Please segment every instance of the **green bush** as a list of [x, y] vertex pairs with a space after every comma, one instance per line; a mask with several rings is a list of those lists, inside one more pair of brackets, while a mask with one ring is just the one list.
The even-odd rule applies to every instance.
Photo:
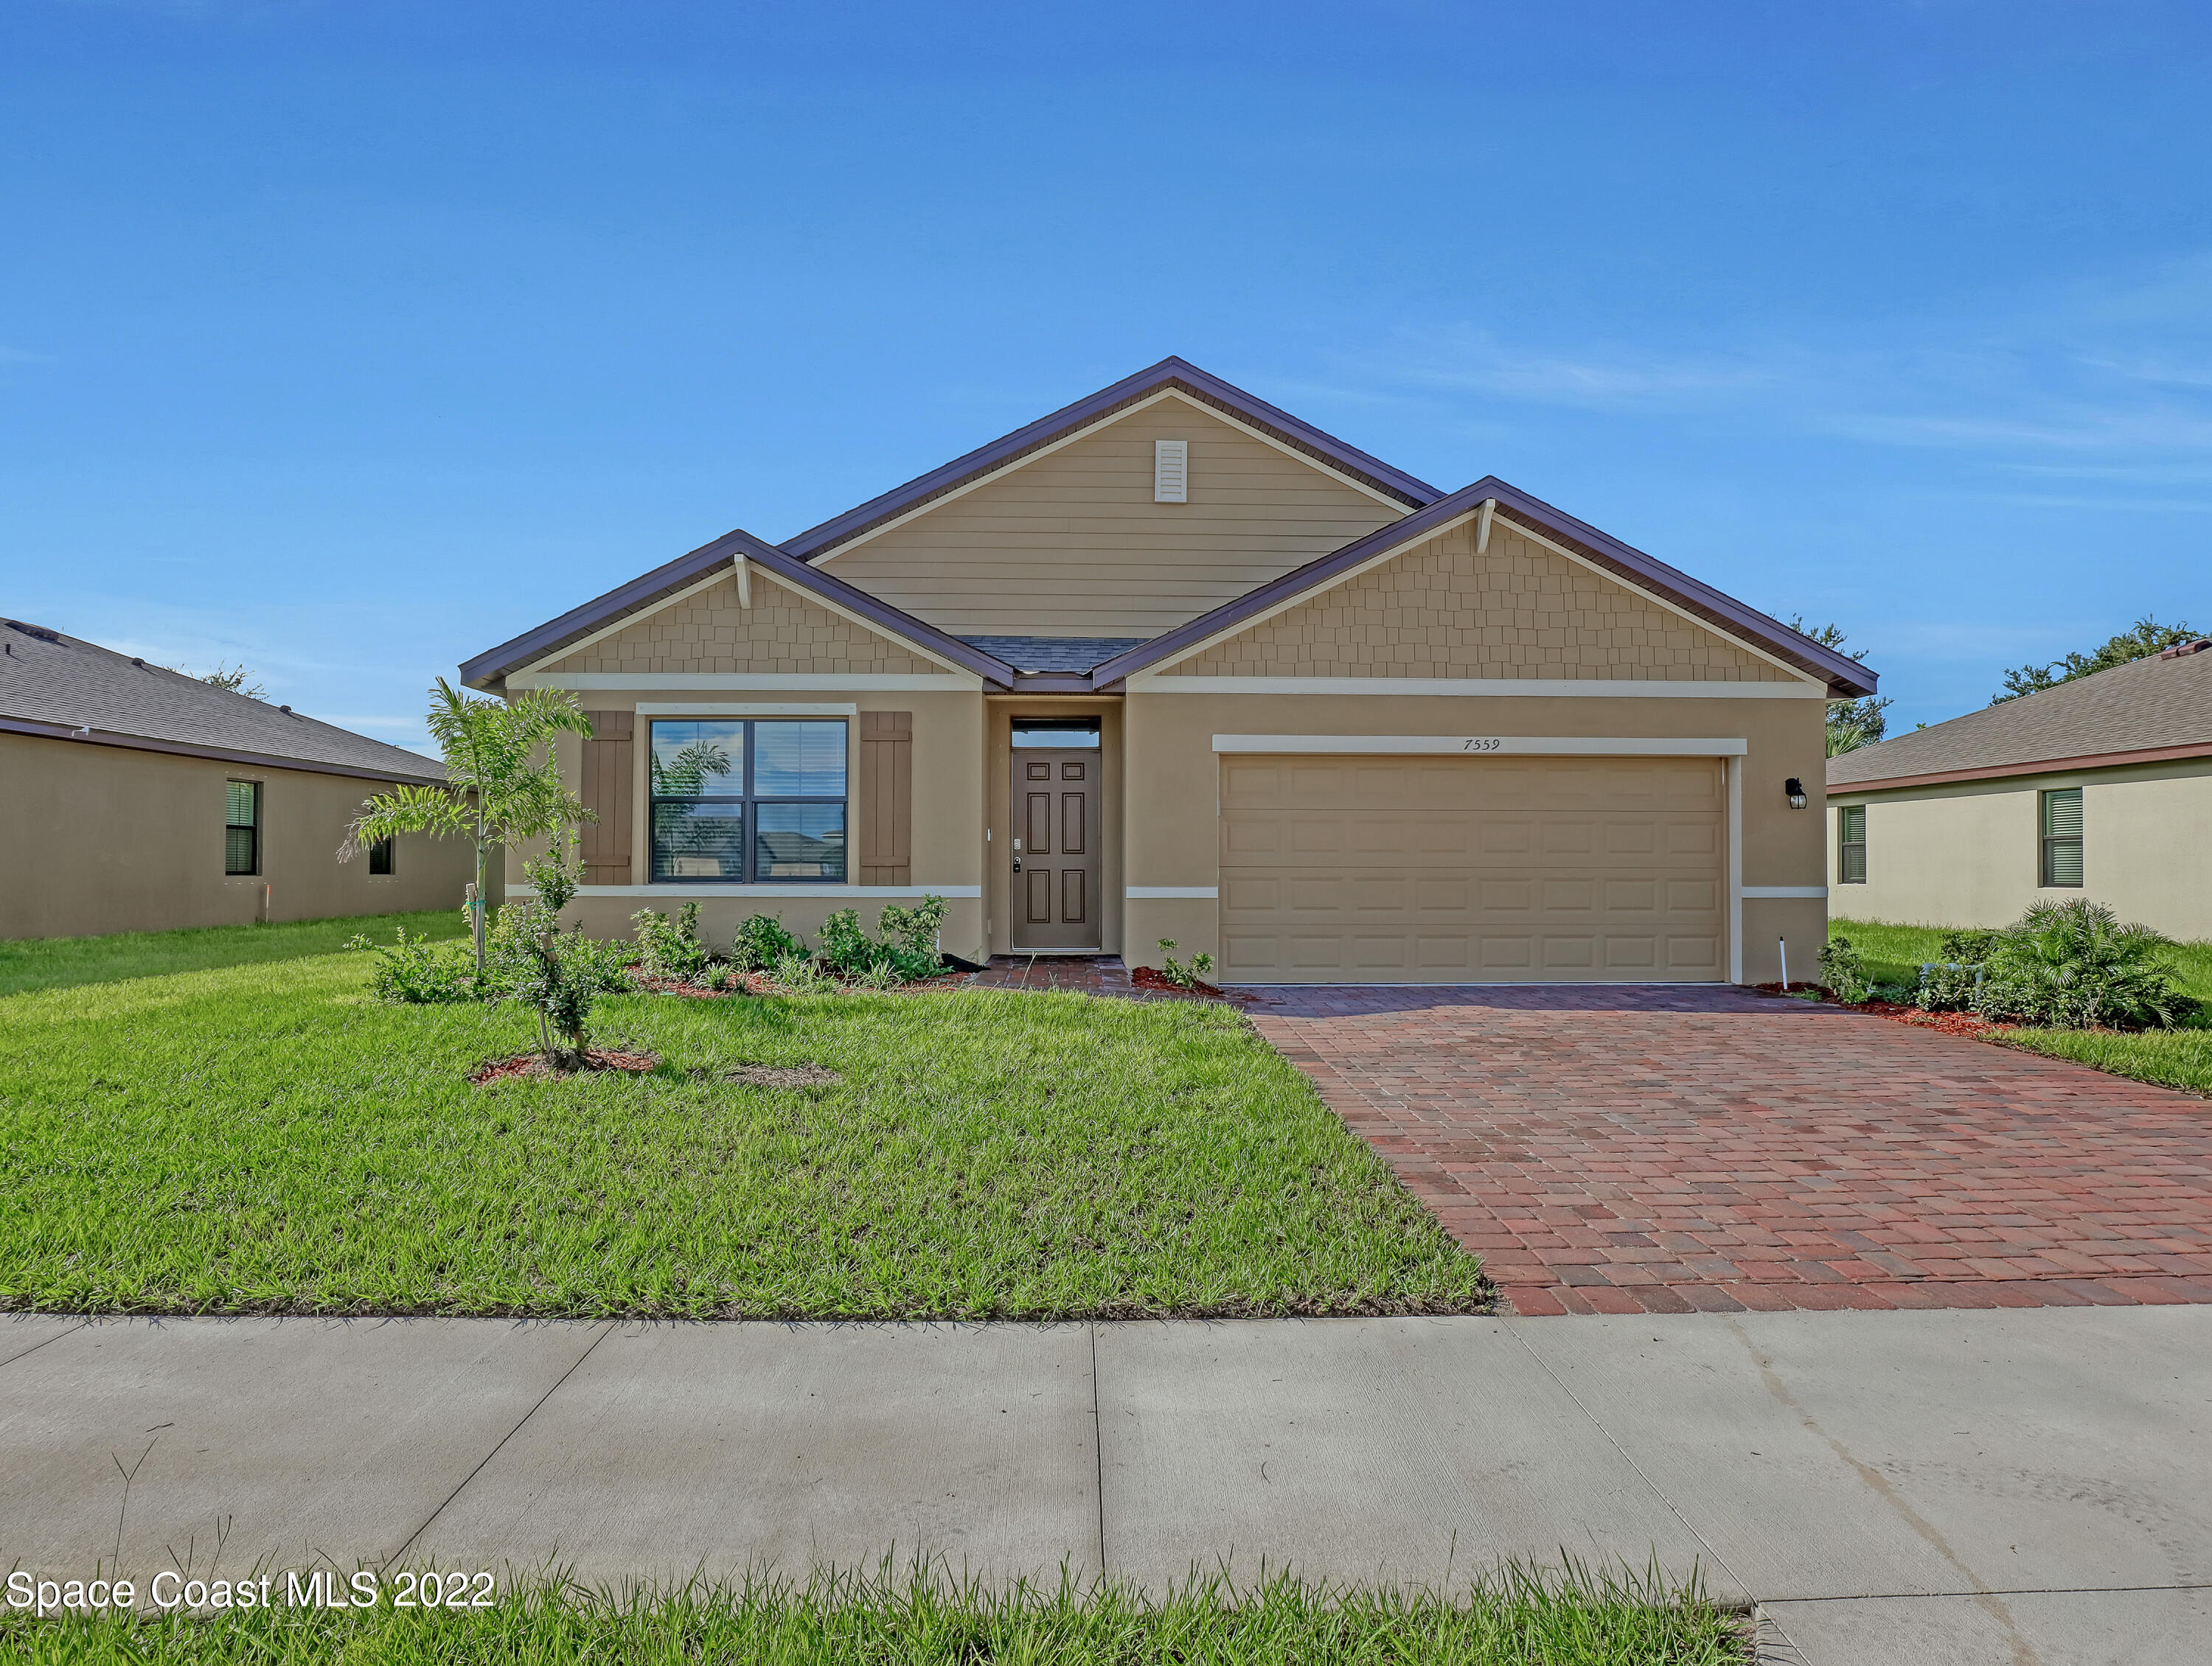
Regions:
[[815, 957], [822, 969], [849, 982], [864, 983], [879, 987], [933, 976], [940, 969], [942, 960], [935, 942], [945, 914], [944, 899], [930, 894], [912, 909], [888, 904], [878, 915], [878, 937], [871, 937], [861, 926], [856, 909], [840, 910], [825, 919]]
[[2060, 1028], [2170, 1027], [2194, 1015], [2198, 1004], [2180, 992], [2163, 964], [2176, 943], [2148, 926], [2120, 924], [2110, 908], [2086, 899], [2036, 904], [2015, 924], [1997, 934], [1984, 966], [1984, 978], [1972, 1006], [1984, 1017]]
[[713, 958], [698, 935], [699, 903], [694, 901], [684, 904], [673, 918], [651, 909], [641, 909], [633, 915], [632, 923], [644, 972], [650, 976], [689, 984], [697, 983]]
[[1175, 939], [1163, 938], [1157, 941], [1163, 955], [1162, 976], [1182, 989], [1194, 989], [1210, 977], [1214, 969], [1213, 956], [1203, 951], [1194, 954], [1188, 963], [1178, 962], [1172, 953], [1179, 946]]
[[402, 925], [392, 945], [377, 945], [362, 933], [346, 942], [347, 948], [370, 951], [376, 956], [371, 976], [372, 991], [380, 1000], [406, 1003], [447, 1003], [485, 998], [494, 992], [477, 972], [471, 948], [465, 942], [433, 942], [420, 936], [411, 938]]
[[1848, 937], [1837, 936], [1831, 939], [1822, 950], [1819, 960], [1822, 984], [1838, 1002], [1853, 1004], [1867, 1000], [1871, 990], [1864, 958]]
[[782, 927], [779, 915], [754, 914], [742, 922], [735, 932], [731, 956], [732, 962], [739, 971], [765, 971], [775, 969], [784, 960], [794, 955], [803, 958], [806, 952], [802, 940]]

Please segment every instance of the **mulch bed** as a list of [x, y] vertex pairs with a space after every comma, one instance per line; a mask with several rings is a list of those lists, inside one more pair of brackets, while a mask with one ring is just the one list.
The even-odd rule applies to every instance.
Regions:
[[1842, 1002], [1820, 985], [1794, 982], [1786, 992], [1778, 982], [1751, 986], [1762, 992], [1796, 998], [1810, 994], [1830, 1004], [1895, 1021], [1936, 1030], [1943, 1033], [1978, 1039], [2004, 1035], [2020, 1027], [1991, 1021], [1975, 1014], [1962, 1012], [1934, 1012], [1914, 1006], [1875, 999], [1856, 1003]]
[[810, 1064], [796, 1066], [742, 1065], [726, 1072], [726, 1080], [749, 1086], [787, 1088], [831, 1085], [843, 1081], [843, 1073], [820, 1065]]
[[1246, 992], [1229, 991], [1198, 979], [1186, 985], [1171, 980], [1159, 969], [1139, 965], [1129, 970], [1131, 986], [1151, 996], [1175, 997], [1244, 1004], [1265, 1004], [1264, 998]]
[[471, 1074], [470, 1080], [479, 1086], [513, 1077], [548, 1077], [564, 1079], [591, 1072], [611, 1071], [631, 1074], [646, 1074], [656, 1069], [661, 1061], [657, 1054], [587, 1047], [585, 1065], [580, 1070], [560, 1069], [550, 1065], [541, 1054], [532, 1051], [486, 1063]]

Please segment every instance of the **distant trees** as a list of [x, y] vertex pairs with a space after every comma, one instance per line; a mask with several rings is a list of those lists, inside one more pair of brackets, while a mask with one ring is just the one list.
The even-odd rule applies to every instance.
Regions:
[[[1869, 696], [1855, 699], [1829, 700], [1826, 706], [1826, 755], [1832, 758], [1883, 739], [1887, 730], [1886, 709], [1893, 702], [1887, 697]], [[1790, 627], [1821, 645], [1844, 653], [1855, 662], [1863, 662], [1866, 651], [1844, 651], [1845, 633], [1833, 622], [1817, 627], [1808, 626], [1801, 615], [1793, 615], [1789, 622]]]
[[2197, 639], [2203, 634], [2188, 624], [2162, 625], [2148, 613], [2131, 627], [2088, 651], [2069, 653], [2047, 664], [2022, 666], [2003, 673], [2004, 690], [1992, 696], [1991, 704], [2002, 703], [2156, 654], [2171, 646]]

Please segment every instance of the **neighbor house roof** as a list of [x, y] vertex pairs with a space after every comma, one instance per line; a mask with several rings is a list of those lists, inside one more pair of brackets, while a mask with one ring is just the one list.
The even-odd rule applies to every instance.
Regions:
[[1412, 476], [1174, 355], [787, 540], [782, 548], [810, 561], [884, 521], [890, 520], [1087, 426], [1094, 425], [1159, 392], [1171, 389], [1224, 412], [1409, 507], [1421, 507], [1444, 495], [1442, 489]]
[[1826, 778], [1831, 791], [1916, 785], [2212, 755], [2212, 643], [2200, 642], [2186, 651], [2142, 659], [1852, 751], [1829, 760]]
[[72, 637], [43, 627], [0, 619], [0, 731], [374, 779], [429, 783], [444, 779], [443, 767], [434, 760]]
[[1660, 596], [1727, 633], [1759, 645], [1778, 658], [1825, 682], [1838, 698], [1873, 694], [1877, 676], [1867, 668], [1657, 560], [1490, 476], [1096, 667], [1093, 675], [1100, 685], [1188, 652], [1193, 648], [1305, 592], [1322, 589], [1386, 553], [1423, 539], [1493, 500], [1496, 518], [1560, 544], [1640, 590]]

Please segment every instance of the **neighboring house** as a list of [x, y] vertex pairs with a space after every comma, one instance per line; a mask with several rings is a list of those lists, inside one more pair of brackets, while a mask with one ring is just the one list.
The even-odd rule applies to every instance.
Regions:
[[2212, 639], [2064, 683], [1834, 758], [1827, 767], [1833, 910], [1839, 917], [1994, 928], [2015, 920], [2033, 901], [2086, 896], [2182, 939], [2212, 939]]
[[1790, 806], [1793, 778], [1818, 799], [1826, 698], [1870, 692], [1873, 674], [1738, 602], [1492, 477], [1445, 494], [1178, 360], [1170, 359], [776, 547], [737, 530], [469, 662], [462, 673], [478, 689], [572, 689], [596, 726], [562, 754], [599, 820], [584, 833], [587, 881], [573, 912], [595, 934], [621, 932], [631, 911], [698, 900], [712, 941], [757, 911], [810, 934], [830, 911], [936, 892], [951, 900], [944, 947], [963, 955], [1109, 952], [1157, 966], [1160, 937], [1218, 956], [1220, 978], [1251, 983], [1760, 979], [1776, 977], [1778, 936], [1808, 971], [1826, 932], [1820, 816]]
[[474, 856], [465, 842], [408, 835], [341, 864], [336, 852], [362, 800], [398, 782], [439, 782], [443, 769], [436, 761], [34, 625], [0, 620], [0, 938], [76, 936], [461, 906]]

